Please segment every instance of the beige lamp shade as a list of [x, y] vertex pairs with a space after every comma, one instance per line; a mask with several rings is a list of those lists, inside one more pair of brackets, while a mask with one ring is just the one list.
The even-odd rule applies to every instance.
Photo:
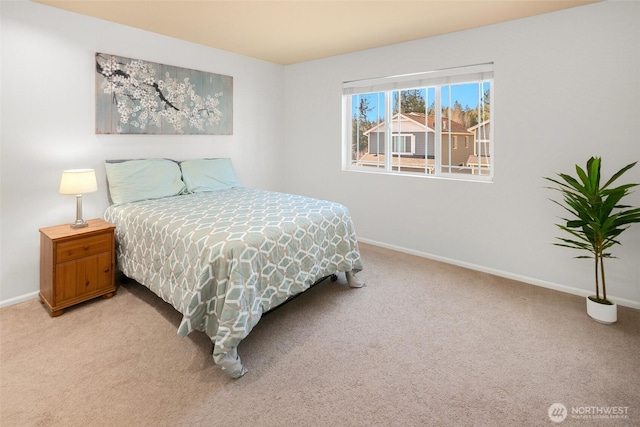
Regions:
[[94, 169], [74, 169], [72, 170], [67, 170], [63, 171], [60, 182], [59, 191], [60, 194], [69, 195], [78, 195], [97, 191], [97, 182]]

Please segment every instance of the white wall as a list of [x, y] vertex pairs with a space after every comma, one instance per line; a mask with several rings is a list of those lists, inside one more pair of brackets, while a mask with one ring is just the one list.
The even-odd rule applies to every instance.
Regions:
[[[99, 191], [84, 196], [84, 218], [101, 217], [107, 203], [103, 161], [114, 158], [164, 157], [179, 159], [206, 157], [231, 157], [241, 181], [247, 186], [274, 189], [277, 183], [277, 156], [282, 139], [284, 87], [284, 72], [281, 66], [173, 39], [26, 1], [1, 1], [2, 68], [1, 73], [1, 211], [0, 306], [34, 296], [39, 288], [39, 228], [73, 221], [75, 217], [75, 198], [57, 194], [61, 170], [84, 167], [95, 168], [98, 175]], [[234, 132], [232, 136], [195, 136], [95, 135], [95, 74], [94, 55], [96, 51], [233, 76], [234, 80]]]
[[[602, 156], [605, 177], [639, 157], [638, 122], [640, 111], [640, 28], [637, 24], [640, 8], [637, 2], [605, 2], [510, 22], [286, 67], [286, 147], [282, 152], [285, 158], [286, 191], [337, 200], [350, 208], [360, 240], [371, 242], [582, 295], [593, 294], [592, 261], [572, 259], [578, 253], [551, 245], [558, 233], [553, 225], [561, 211], [547, 199], [553, 196], [542, 177], [558, 172], [572, 172], [576, 163], [584, 164], [591, 155]], [[429, 178], [412, 178], [341, 171], [341, 82], [352, 80], [425, 71], [494, 61], [495, 65], [495, 180], [491, 185]], [[609, 296], [621, 304], [640, 308], [640, 224], [635, 225], [621, 237], [622, 246], [614, 248], [619, 259], [606, 262]], [[625, 181], [640, 182], [640, 165], [625, 174]], [[627, 201], [640, 207], [640, 188]]]

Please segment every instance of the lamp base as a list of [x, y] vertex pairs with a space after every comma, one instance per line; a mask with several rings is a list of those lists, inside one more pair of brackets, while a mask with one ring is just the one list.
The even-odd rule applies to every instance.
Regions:
[[82, 212], [82, 196], [81, 194], [76, 196], [76, 220], [75, 222], [70, 224], [70, 227], [75, 229], [79, 228], [83, 228], [88, 226], [88, 223], [83, 219]]

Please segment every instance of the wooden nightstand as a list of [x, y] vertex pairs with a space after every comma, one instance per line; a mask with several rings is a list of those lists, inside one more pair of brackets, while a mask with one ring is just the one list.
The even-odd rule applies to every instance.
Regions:
[[112, 297], [116, 292], [114, 276], [115, 256], [114, 225], [100, 219], [87, 220], [89, 225], [83, 228], [73, 229], [67, 224], [40, 229], [40, 299], [52, 317], [61, 315], [67, 307], [101, 296], [105, 298]]

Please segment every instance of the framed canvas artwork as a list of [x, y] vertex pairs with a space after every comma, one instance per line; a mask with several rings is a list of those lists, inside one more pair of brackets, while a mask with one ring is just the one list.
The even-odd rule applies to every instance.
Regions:
[[95, 53], [96, 77], [96, 134], [160, 134], [229, 135], [233, 134], [233, 78], [228, 76], [101, 53]]

